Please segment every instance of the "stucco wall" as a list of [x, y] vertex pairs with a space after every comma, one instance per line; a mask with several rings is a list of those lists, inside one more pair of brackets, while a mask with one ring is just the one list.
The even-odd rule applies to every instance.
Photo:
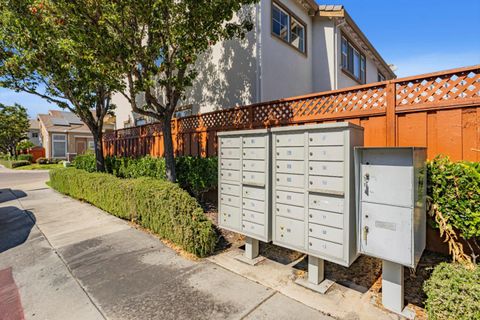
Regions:
[[261, 26], [261, 44], [262, 48], [261, 61], [261, 83], [262, 91], [261, 100], [265, 101], [305, 94], [312, 92], [312, 81], [313, 77], [312, 66], [312, 20], [304, 9], [294, 0], [277, 0], [291, 11], [306, 24], [306, 55], [300, 52], [283, 41], [272, 35], [271, 24], [271, 0], [262, 0]]
[[316, 17], [313, 22], [313, 36], [315, 40], [312, 44], [313, 56], [313, 86], [312, 90], [315, 92], [328, 91], [334, 89], [336, 84], [336, 76], [335, 61], [336, 57], [335, 36], [335, 26], [333, 21], [327, 18], [321, 17]]

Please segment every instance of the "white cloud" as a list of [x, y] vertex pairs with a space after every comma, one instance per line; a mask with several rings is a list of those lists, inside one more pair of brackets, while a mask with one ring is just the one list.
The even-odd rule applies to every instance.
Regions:
[[398, 60], [393, 63], [397, 66], [396, 74], [399, 77], [411, 76], [420, 74], [433, 72], [462, 67], [480, 64], [480, 52], [460, 52], [458, 53], [433, 53], [409, 57], [402, 60]]

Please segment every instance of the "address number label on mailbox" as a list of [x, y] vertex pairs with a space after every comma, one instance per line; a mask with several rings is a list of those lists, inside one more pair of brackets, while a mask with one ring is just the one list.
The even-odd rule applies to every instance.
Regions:
[[280, 173], [299, 174], [303, 174], [304, 172], [304, 161], [295, 161], [289, 160], [291, 161], [277, 161], [276, 164], [276, 172]]
[[304, 200], [305, 196], [304, 193], [285, 191], [276, 190], [276, 202], [286, 204], [298, 206], [304, 206]]
[[243, 143], [244, 147], [259, 148], [261, 148], [265, 147], [266, 143], [266, 138], [264, 137], [248, 137], [248, 136], [243, 138]]
[[276, 159], [279, 160], [304, 160], [305, 155], [304, 154], [304, 148], [302, 147], [282, 147], [276, 149]]

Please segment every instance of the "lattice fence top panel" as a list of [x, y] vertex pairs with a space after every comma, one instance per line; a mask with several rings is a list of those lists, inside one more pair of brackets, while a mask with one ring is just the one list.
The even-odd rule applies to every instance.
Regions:
[[[351, 117], [366, 117], [386, 112], [388, 101], [392, 101], [397, 110], [421, 108], [445, 104], [454, 105], [459, 103], [480, 104], [480, 65], [421, 76], [406, 78], [385, 82], [299, 97], [267, 102], [258, 104], [180, 118], [172, 121], [172, 132], [178, 134], [200, 131], [213, 131], [272, 126], [279, 124], [315, 122], [330, 119], [347, 119]], [[148, 125], [118, 130], [114, 133], [104, 135], [107, 142], [123, 139], [153, 136], [161, 134], [162, 128], [160, 122]], [[392, 91], [396, 91], [394, 97], [386, 97]]]
[[398, 82], [396, 86], [397, 93], [396, 98], [397, 106], [413, 106], [421, 104], [433, 104], [441, 102], [452, 102], [475, 98], [480, 98], [480, 69], [475, 69], [455, 72], [423, 78], [406, 81]]

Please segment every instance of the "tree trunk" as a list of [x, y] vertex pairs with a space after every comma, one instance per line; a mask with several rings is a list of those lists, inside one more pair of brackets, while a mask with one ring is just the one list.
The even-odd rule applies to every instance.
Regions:
[[99, 130], [93, 134], [94, 144], [96, 163], [96, 170], [99, 172], [105, 172], [106, 170], [105, 165], [105, 161], [103, 151], [103, 134], [101, 130]]
[[176, 177], [175, 164], [173, 144], [172, 137], [171, 125], [171, 121], [172, 115], [165, 115], [163, 122], [163, 133], [164, 149], [164, 153], [166, 168], [166, 176], [167, 180], [172, 182], [176, 182]]

